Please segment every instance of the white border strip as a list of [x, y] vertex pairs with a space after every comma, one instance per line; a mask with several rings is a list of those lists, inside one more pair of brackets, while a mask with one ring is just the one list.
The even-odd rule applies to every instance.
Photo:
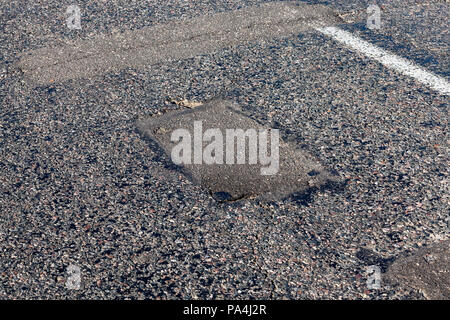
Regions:
[[387, 67], [414, 78], [423, 84], [445, 95], [450, 95], [450, 86], [448, 81], [444, 78], [429, 72], [405, 59], [390, 53], [348, 32], [335, 27], [318, 27], [317, 30], [326, 35], [329, 36], [351, 48], [379, 62]]

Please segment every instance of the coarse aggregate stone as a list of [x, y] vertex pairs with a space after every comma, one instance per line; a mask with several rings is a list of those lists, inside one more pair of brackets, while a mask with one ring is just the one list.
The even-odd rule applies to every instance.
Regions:
[[[0, 299], [368, 299], [425, 299], [419, 290], [383, 282], [380, 290], [367, 290], [365, 268], [375, 263], [385, 272], [393, 261], [418, 249], [448, 239], [448, 98], [347, 49], [316, 32], [306, 32], [281, 40], [256, 42], [189, 59], [138, 69], [129, 68], [113, 73], [36, 87], [30, 86], [14, 65], [20, 52], [105, 32], [143, 26], [173, 18], [255, 5], [260, 1], [179, 1], [153, 3], [133, 1], [83, 1], [83, 30], [71, 31], [63, 27], [64, 19], [53, 17], [64, 12], [65, 2], [47, 1], [43, 4], [18, 1], [3, 2], [0, 20], [2, 24], [0, 70]], [[262, 203], [250, 200], [220, 204], [182, 175], [166, 167], [135, 129], [136, 120], [184, 108], [170, 102], [172, 98], [205, 101], [221, 95], [240, 104], [245, 114], [271, 127], [277, 127], [292, 141], [317, 157], [325, 167], [338, 174], [346, 182], [342, 188], [320, 190], [291, 199]], [[66, 289], [66, 269], [71, 263], [81, 268], [81, 289]], [[336, 6], [340, 10], [347, 10], [349, 5]]]

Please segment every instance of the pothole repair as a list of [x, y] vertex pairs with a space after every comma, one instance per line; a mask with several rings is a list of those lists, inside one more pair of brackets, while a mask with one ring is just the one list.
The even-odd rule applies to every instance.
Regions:
[[[257, 198], [263, 200], [276, 200], [323, 186], [330, 182], [336, 182], [337, 178], [331, 174], [311, 155], [303, 150], [298, 149], [292, 142], [287, 143], [279, 136], [278, 159], [278, 168], [272, 163], [258, 159], [252, 162], [252, 153], [257, 150], [252, 148], [252, 139], [251, 135], [244, 137], [245, 144], [244, 155], [238, 152], [239, 141], [233, 139], [234, 146], [230, 147], [228, 138], [217, 141], [208, 136], [208, 132], [226, 132], [237, 129], [249, 133], [248, 129], [253, 130], [257, 133], [268, 132], [273, 136], [265, 138], [268, 143], [265, 149], [267, 155], [274, 156], [274, 133], [275, 129], [267, 128], [258, 122], [244, 115], [238, 105], [231, 101], [221, 100], [214, 100], [194, 108], [165, 114], [159, 117], [141, 120], [137, 122], [137, 127], [142, 136], [155, 142], [159, 145], [169, 159], [175, 164], [195, 183], [200, 185], [207, 190], [217, 201], [226, 202], [247, 198]], [[174, 148], [178, 148], [181, 141], [191, 144], [179, 154], [189, 159], [195, 158], [189, 163], [180, 163], [174, 160]], [[217, 161], [211, 164], [211, 159], [207, 159], [204, 152], [196, 162], [195, 157], [199, 149], [203, 151], [210, 150], [212, 142], [216, 143], [216, 148], [212, 154]], [[185, 141], [181, 138], [175, 142], [172, 136], [182, 129], [191, 140]], [[234, 163], [230, 164], [226, 151], [235, 152], [233, 156]], [[263, 151], [260, 143], [257, 147], [259, 153]], [[244, 156], [240, 159], [245, 161], [238, 163], [239, 155]], [[198, 127], [201, 123], [200, 132]]]

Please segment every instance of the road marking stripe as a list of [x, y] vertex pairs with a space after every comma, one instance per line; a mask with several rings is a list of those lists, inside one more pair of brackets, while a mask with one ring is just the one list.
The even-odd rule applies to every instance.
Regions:
[[315, 29], [326, 35], [367, 56], [379, 62], [387, 67], [409, 76], [444, 95], [450, 95], [450, 84], [445, 78], [438, 76], [412, 63], [405, 59], [388, 52], [356, 36], [349, 32], [340, 29], [336, 27], [318, 27]]

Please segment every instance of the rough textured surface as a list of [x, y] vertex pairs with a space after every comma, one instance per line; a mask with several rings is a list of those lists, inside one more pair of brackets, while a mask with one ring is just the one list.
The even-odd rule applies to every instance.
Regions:
[[[244, 115], [238, 105], [232, 102], [216, 99], [204, 105], [190, 110], [167, 114], [158, 118], [151, 118], [139, 121], [137, 126], [140, 132], [145, 136], [158, 142], [166, 153], [169, 162], [174, 144], [171, 140], [171, 134], [178, 129], [186, 129], [190, 133], [191, 141], [191, 163], [195, 153], [194, 146], [194, 121], [201, 121], [203, 130], [219, 129], [223, 136], [223, 151], [222, 164], [183, 164], [182, 166], [193, 180], [204, 187], [214, 196], [229, 201], [247, 198], [259, 198], [267, 200], [273, 200], [286, 197], [294, 193], [305, 193], [312, 189], [317, 188], [331, 181], [331, 177], [315, 159], [294, 145], [286, 143], [280, 139], [279, 146], [279, 159], [272, 158], [277, 171], [270, 175], [262, 175], [261, 169], [270, 165], [262, 165], [257, 153], [258, 149], [252, 150], [258, 157], [257, 164], [249, 164], [249, 144], [247, 140], [244, 153], [246, 164], [227, 164], [226, 129], [252, 130], [269, 129]], [[271, 136], [269, 132], [267, 151], [271, 151], [270, 142]], [[202, 152], [209, 143], [202, 141]], [[235, 145], [234, 150], [234, 161], [236, 161], [237, 150]]]
[[[306, 31], [281, 40], [258, 41], [194, 58], [142, 68], [130, 68], [86, 79], [58, 82], [31, 88], [23, 74], [15, 67], [20, 59], [19, 54], [40, 48], [63, 45], [68, 41], [88, 40], [101, 34], [142, 28], [171, 20], [236, 9], [264, 1], [132, 1], [126, 0], [82, 1], [82, 31], [70, 31], [64, 24], [65, 3], [54, 0], [38, 2], [16, 0], [1, 2], [0, 101], [0, 298], [109, 299], [245, 298], [302, 299], [425, 299], [420, 291], [408, 286], [387, 285], [383, 280], [381, 290], [367, 290], [365, 268], [376, 263], [386, 270], [396, 259], [448, 238], [449, 187], [448, 144], [448, 99], [362, 56], [357, 55], [318, 33]], [[206, 101], [221, 94], [239, 104], [245, 113], [268, 127], [279, 128], [289, 141], [311, 153], [347, 183], [342, 191], [324, 190], [294, 199], [261, 203], [250, 200], [221, 205], [181, 174], [166, 169], [135, 129], [136, 120], [182, 109], [170, 100]], [[440, 32], [449, 24], [441, 16], [450, 11], [445, 1], [394, 1], [401, 10], [387, 11], [392, 22], [379, 31], [361, 33], [368, 41], [375, 41], [379, 33], [388, 34], [391, 40], [376, 42], [409, 59], [416, 57], [417, 50], [407, 50], [399, 46], [406, 36], [411, 47], [436, 56], [424, 66], [439, 71], [449, 70], [439, 57], [448, 57]], [[82, 289], [72, 291], [66, 287], [67, 269], [71, 263], [80, 267]], [[318, 1], [345, 13], [354, 9], [365, 13], [365, 2], [345, 0], [334, 6], [335, 1]], [[425, 7], [420, 3], [430, 3], [429, 9], [414, 13], [415, 8]]]

